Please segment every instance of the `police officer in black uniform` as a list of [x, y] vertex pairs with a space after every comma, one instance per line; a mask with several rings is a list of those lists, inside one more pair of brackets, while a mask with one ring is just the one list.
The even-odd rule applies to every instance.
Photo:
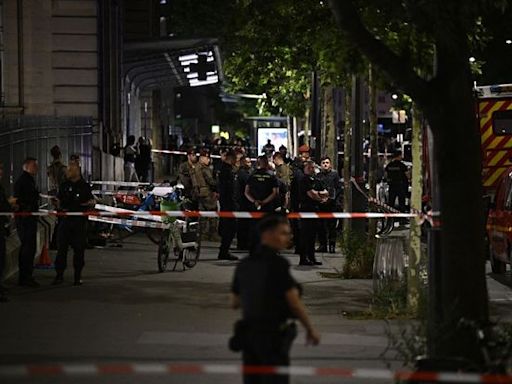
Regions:
[[[33, 266], [37, 243], [37, 231], [38, 221], [36, 216], [22, 215], [16, 217], [16, 227], [18, 236], [20, 240], [19, 263], [19, 276], [18, 285], [35, 288], [39, 287], [39, 283], [33, 278]], [[23, 163], [23, 172], [14, 184], [14, 191], [15, 205], [20, 213], [38, 212], [40, 203], [39, 191], [36, 185], [35, 177], [38, 172], [38, 164], [36, 159], [32, 157], [27, 157]]]
[[272, 212], [276, 208], [275, 204], [279, 195], [279, 191], [277, 178], [272, 174], [270, 172], [269, 159], [265, 156], [259, 156], [257, 160], [257, 168], [249, 178], [245, 190], [245, 195], [247, 199], [253, 205], [253, 209], [260, 210], [264, 212]]
[[[3, 284], [3, 277], [5, 269], [6, 257], [6, 238], [8, 234], [8, 230], [7, 226], [9, 222], [9, 218], [6, 216], [0, 216], [0, 302], [4, 302], [8, 301], [7, 296], [7, 290]], [[12, 209], [6, 194], [2, 185], [0, 183], [0, 212], [10, 212]], [[3, 176], [3, 165], [0, 161], [0, 182]]]
[[[297, 318], [307, 330], [307, 343], [317, 345], [321, 339], [310, 322], [300, 297], [300, 288], [290, 273], [288, 261], [278, 253], [289, 246], [291, 231], [285, 215], [271, 214], [261, 219], [258, 226], [260, 242], [247, 258], [243, 259], [236, 269], [232, 286], [232, 306], [236, 309], [241, 307], [243, 318], [235, 327], [235, 334], [230, 343], [232, 351], [243, 351], [243, 366], [288, 366], [290, 362], [289, 352], [297, 332], [296, 326], [293, 320]], [[268, 383], [284, 384], [289, 382], [289, 375], [257, 375], [245, 374], [244, 384]]]
[[[73, 249], [74, 281], [74, 285], [78, 286], [82, 284], [81, 278], [82, 270], [84, 266], [84, 257], [87, 239], [87, 216], [64, 216], [59, 226], [58, 233], [58, 250], [55, 262], [55, 267], [57, 274], [53, 284], [57, 285], [63, 283], [64, 279], [64, 274], [67, 264], [67, 254], [69, 246]], [[60, 185], [57, 197], [57, 204], [61, 212], [82, 212], [90, 210], [94, 205], [94, 198], [92, 194], [90, 186], [84, 181], [80, 173], [80, 168], [74, 164], [70, 164], [67, 170], [67, 180]]]
[[[291, 164], [290, 191], [290, 212], [299, 212], [300, 208], [300, 186], [304, 177], [304, 161], [302, 157], [298, 155]], [[300, 240], [300, 219], [292, 219], [290, 222], [293, 234], [293, 241], [295, 248], [295, 254], [300, 254], [300, 250], [302, 243]]]
[[[247, 199], [245, 195], [245, 189], [250, 176], [252, 172], [252, 163], [250, 158], [244, 155], [240, 160], [239, 169], [238, 167], [236, 181], [237, 189], [235, 194], [238, 199], [237, 206], [240, 211], [251, 211], [251, 204]], [[237, 221], [237, 249], [241, 250], [245, 250], [249, 249], [249, 240], [250, 222], [246, 219], [241, 219]]]
[[[332, 167], [331, 160], [327, 155], [320, 160], [321, 171], [317, 174], [317, 178], [322, 185], [329, 193], [329, 198], [325, 203], [318, 205], [321, 212], [336, 212], [338, 199], [342, 192], [342, 186], [340, 178], [337, 172]], [[324, 252], [335, 253], [336, 235], [336, 229], [337, 219], [323, 219], [319, 221], [318, 232], [318, 238], [320, 245], [316, 252]]]
[[407, 174], [409, 170], [402, 160], [402, 151], [396, 151], [392, 160], [385, 168], [387, 181], [389, 186], [388, 203], [390, 205], [396, 207], [396, 201], [398, 198], [398, 208], [401, 212], [405, 212], [406, 198], [408, 191], [408, 187], [409, 183]]
[[[318, 212], [320, 204], [327, 202], [329, 195], [315, 176], [315, 163], [309, 160], [304, 163], [304, 177], [300, 186], [300, 212]], [[316, 219], [301, 219], [300, 226], [302, 245], [300, 251], [300, 260], [299, 265], [305, 266], [312, 265], [321, 265], [322, 263], [316, 260], [315, 253], [315, 243], [318, 223]]]
[[[235, 170], [234, 166], [236, 161], [236, 153], [232, 150], [228, 150], [222, 158], [222, 162], [219, 169], [218, 184], [217, 190], [219, 194], [220, 211], [236, 211]], [[229, 250], [236, 233], [236, 220], [228, 218], [220, 218], [219, 223], [219, 234], [221, 237], [221, 243], [218, 256], [218, 260], [228, 260], [232, 261], [239, 259], [230, 253]]]

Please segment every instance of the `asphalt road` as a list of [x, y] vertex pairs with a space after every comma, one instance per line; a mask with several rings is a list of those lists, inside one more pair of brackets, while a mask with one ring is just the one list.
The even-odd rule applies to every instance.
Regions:
[[[68, 271], [68, 280], [63, 286], [51, 287], [54, 271], [36, 271], [36, 277], [43, 285], [38, 289], [11, 287], [11, 302], [0, 305], [0, 361], [2, 365], [22, 364], [163, 362], [177, 364], [239, 364], [240, 356], [227, 350], [227, 342], [233, 323], [240, 315], [228, 307], [228, 296], [231, 278], [236, 263], [216, 261], [216, 249], [205, 247], [199, 264], [193, 269], [182, 272], [157, 273], [156, 247], [143, 236], [137, 236], [125, 241], [122, 248], [93, 249], [87, 252], [83, 287], [71, 286], [72, 273]], [[386, 327], [396, 328], [399, 324], [372, 320], [348, 320], [342, 315], [346, 311], [362, 310], [366, 308], [371, 289], [371, 281], [330, 279], [321, 277], [318, 272], [332, 272], [341, 266], [341, 257], [325, 255], [323, 268], [296, 268], [297, 256], [290, 255], [294, 275], [304, 286], [307, 307], [322, 335], [322, 344], [317, 347], [305, 347], [302, 331], [293, 349], [293, 365], [300, 366], [351, 368], [386, 368], [382, 355], [387, 345]], [[28, 379], [12, 378], [1, 381], [5, 383], [160, 383], [164, 380], [170, 383], [238, 383], [242, 381], [238, 374], [142, 376], [125, 374], [78, 377], [32, 377]], [[508, 313], [510, 288], [493, 281], [492, 291], [503, 313]], [[293, 378], [292, 383], [340, 383], [341, 379], [298, 376]], [[398, 366], [391, 352], [387, 356], [393, 366]], [[362, 382], [347, 380], [342, 382]]]

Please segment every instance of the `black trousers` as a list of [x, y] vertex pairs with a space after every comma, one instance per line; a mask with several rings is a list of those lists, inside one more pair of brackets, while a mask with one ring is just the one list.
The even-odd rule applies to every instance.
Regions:
[[298, 219], [291, 219], [290, 221], [291, 231], [292, 229], [293, 241], [294, 245], [296, 254], [301, 254], [301, 250], [302, 242], [300, 236], [300, 220]]
[[[389, 191], [389, 197], [388, 204], [393, 207], [397, 208], [401, 212], [405, 212], [406, 198], [407, 189], [400, 187], [394, 187], [390, 186]], [[398, 206], [396, 205], [396, 201], [398, 198]]]
[[[337, 237], [336, 229], [337, 219], [322, 219], [317, 221], [319, 221], [319, 225], [317, 230], [318, 234], [318, 238], [320, 245], [320, 247], [327, 248], [328, 245], [336, 242], [336, 235]], [[330, 202], [321, 205], [320, 212], [333, 212], [337, 209], [333, 201], [328, 201]]]
[[313, 219], [300, 219], [300, 238], [302, 241], [300, 252], [301, 260], [306, 260], [315, 261], [315, 246], [317, 229], [318, 225], [317, 220]]
[[242, 356], [243, 360], [243, 365], [253, 370], [253, 375], [249, 372], [246, 373], [243, 380], [244, 384], [289, 384], [289, 375], [265, 375], [257, 374], [257, 370], [258, 366], [289, 366], [290, 362], [289, 354], [294, 337], [290, 339], [284, 338], [281, 331], [268, 331], [252, 332], [247, 337]]
[[249, 249], [250, 239], [251, 219], [240, 219], [238, 220], [237, 221], [237, 245], [238, 249], [243, 250], [247, 250]]
[[58, 247], [57, 256], [55, 262], [55, 268], [58, 273], [63, 273], [67, 266], [67, 254], [70, 246], [73, 250], [73, 264], [76, 278], [79, 277], [84, 266], [84, 258], [87, 240], [87, 219], [83, 217], [69, 217], [61, 220], [58, 230]]
[[237, 227], [235, 219], [224, 218], [220, 218], [219, 223], [219, 234], [221, 237], [221, 243], [219, 251], [219, 256], [226, 256], [229, 252], [230, 247], [233, 240], [236, 234], [236, 227]]
[[22, 282], [31, 279], [33, 274], [33, 267], [37, 244], [37, 230], [38, 222], [36, 217], [16, 217], [16, 226], [17, 232], [20, 242], [20, 248], [18, 261], [19, 271], [19, 281]]

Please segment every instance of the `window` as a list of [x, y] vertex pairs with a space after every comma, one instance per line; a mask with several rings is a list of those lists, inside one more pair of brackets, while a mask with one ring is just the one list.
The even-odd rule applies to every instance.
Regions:
[[512, 135], [512, 110], [505, 110], [501, 111], [495, 111], [492, 116], [492, 121], [493, 131], [495, 135]]

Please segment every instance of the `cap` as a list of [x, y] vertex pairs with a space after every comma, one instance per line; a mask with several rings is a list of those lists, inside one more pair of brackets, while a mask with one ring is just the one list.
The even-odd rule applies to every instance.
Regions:
[[310, 152], [310, 147], [307, 145], [305, 144], [301, 146], [298, 149], [299, 153], [303, 153]]

